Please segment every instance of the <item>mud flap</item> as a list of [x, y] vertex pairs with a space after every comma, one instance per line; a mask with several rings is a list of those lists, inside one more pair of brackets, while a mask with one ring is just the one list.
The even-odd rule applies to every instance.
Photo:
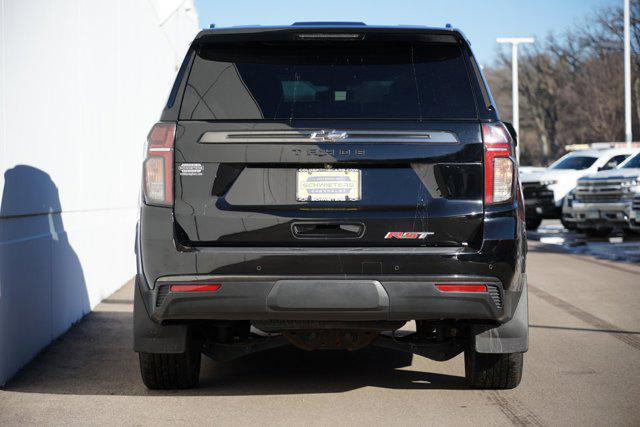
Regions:
[[161, 325], [151, 320], [149, 316], [142, 297], [139, 280], [137, 275], [136, 280], [134, 300], [134, 351], [145, 353], [184, 353], [187, 348], [188, 337], [189, 330], [187, 325]]
[[497, 354], [526, 352], [528, 349], [528, 291], [526, 276], [524, 276], [524, 283], [518, 305], [512, 319], [506, 323], [497, 327], [487, 329], [481, 325], [474, 325], [473, 330], [473, 344], [477, 353], [492, 353]]

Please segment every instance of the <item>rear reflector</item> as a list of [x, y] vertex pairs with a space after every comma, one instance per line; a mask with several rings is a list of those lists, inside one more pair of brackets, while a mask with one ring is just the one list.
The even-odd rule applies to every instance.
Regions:
[[215, 292], [219, 290], [221, 286], [220, 284], [173, 284], [170, 288], [170, 292]]
[[468, 292], [472, 293], [487, 292], [487, 288], [486, 285], [477, 285], [455, 284], [435, 284], [437, 289], [442, 292]]

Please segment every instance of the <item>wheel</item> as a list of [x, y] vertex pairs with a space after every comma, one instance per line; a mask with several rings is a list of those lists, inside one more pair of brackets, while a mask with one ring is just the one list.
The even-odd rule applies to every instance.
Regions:
[[184, 353], [174, 354], [139, 353], [139, 357], [142, 380], [146, 387], [154, 390], [187, 389], [196, 387], [198, 385], [200, 369], [201, 354], [198, 348], [193, 348]]
[[587, 228], [582, 230], [586, 236], [590, 237], [591, 238], [600, 238], [609, 236], [612, 231], [612, 228]]
[[468, 383], [474, 388], [493, 389], [512, 389], [518, 386], [521, 380], [523, 368], [523, 353], [491, 354], [478, 353], [473, 349], [467, 349], [464, 354], [465, 360], [465, 375]]
[[530, 231], [535, 231], [540, 225], [542, 221], [542, 219], [541, 218], [537, 218], [533, 217], [535, 218], [527, 218], [525, 219], [526, 225], [526, 229]]
[[562, 218], [560, 219], [561, 223], [565, 229], [571, 231], [575, 231], [577, 230], [577, 226], [574, 224], [570, 222], [566, 221]]

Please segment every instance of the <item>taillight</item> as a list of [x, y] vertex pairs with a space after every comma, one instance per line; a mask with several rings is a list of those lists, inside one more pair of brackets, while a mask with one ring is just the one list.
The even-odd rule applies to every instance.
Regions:
[[492, 124], [482, 124], [482, 133], [484, 149], [485, 197], [485, 204], [489, 205], [508, 201], [512, 199], [513, 195], [514, 169], [514, 164], [512, 155], [511, 138], [505, 126], [501, 123], [496, 123]]
[[175, 123], [156, 123], [148, 134], [147, 143], [146, 158], [143, 165], [144, 194], [145, 202], [149, 204], [169, 206], [173, 205], [173, 150], [175, 133], [176, 127]]

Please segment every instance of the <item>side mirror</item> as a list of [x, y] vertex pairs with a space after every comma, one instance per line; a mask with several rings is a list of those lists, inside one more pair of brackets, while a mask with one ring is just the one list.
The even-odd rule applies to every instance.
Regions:
[[514, 145], [517, 146], [518, 144], [518, 136], [516, 131], [511, 122], [503, 122], [509, 133], [514, 142]]

